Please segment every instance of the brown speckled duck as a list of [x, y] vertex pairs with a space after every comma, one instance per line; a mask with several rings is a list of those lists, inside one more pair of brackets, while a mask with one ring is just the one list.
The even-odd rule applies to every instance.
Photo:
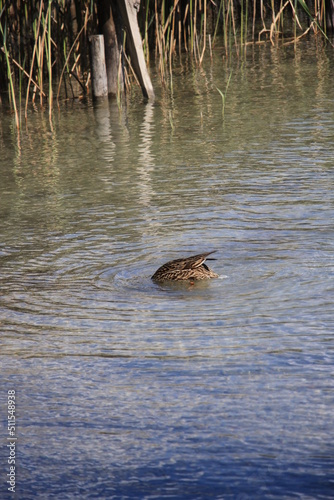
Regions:
[[[218, 274], [214, 273], [205, 263], [208, 256], [216, 251], [212, 251], [185, 258], [176, 259], [166, 263], [157, 270], [152, 277], [152, 280], [159, 282], [166, 281], [195, 280], [200, 280], [214, 278], [218, 277]], [[216, 259], [207, 259], [211, 261]]]

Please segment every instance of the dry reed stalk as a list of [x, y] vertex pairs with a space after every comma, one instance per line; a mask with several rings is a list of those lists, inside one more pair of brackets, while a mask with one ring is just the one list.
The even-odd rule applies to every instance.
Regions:
[[228, 34], [229, 12], [229, 8], [230, 0], [227, 0], [226, 10], [225, 7], [225, 2], [223, 3], [223, 7], [222, 11], [223, 15], [223, 34], [225, 50], [226, 56], [228, 53]]
[[[29, 74], [16, 60], [12, 58], [12, 56], [8, 54], [8, 56], [11, 62], [17, 66], [23, 74], [29, 78]], [[46, 95], [34, 79], [30, 79], [33, 84], [39, 91], [43, 96], [44, 97], [46, 97]], [[1, 47], [2, 52], [6, 53], [5, 52], [4, 47]]]
[[277, 14], [273, 19], [270, 29], [270, 41], [272, 45], [274, 45], [273, 38], [274, 30], [277, 34], [278, 32], [276, 24], [276, 23], [279, 18], [288, 4], [290, 3], [290, 0], [287, 0], [283, 6], [281, 8]]
[[261, 45], [265, 45], [267, 42], [265, 40], [259, 41], [252, 41], [254, 40], [247, 42], [244, 44], [247, 46]]
[[89, 16], [85, 16], [85, 20], [84, 24], [80, 30], [71, 47], [62, 70], [58, 86], [57, 99], [57, 101], [59, 101], [59, 97], [62, 80], [66, 67], [70, 58], [72, 52], [74, 48], [82, 33], [86, 28], [87, 24], [90, 19], [92, 15], [91, 13]]
[[194, 35], [193, 16], [193, 1], [191, 0], [189, 0], [189, 6], [190, 4], [189, 10], [189, 14], [190, 32], [190, 51], [193, 52], [194, 50]]
[[233, 33], [236, 49], [237, 55], [239, 58], [239, 52], [237, 40], [236, 29], [235, 19], [234, 12], [233, 0], [230, 0], [231, 10], [231, 17], [232, 21]]
[[325, 6], [325, 2], [321, 2], [320, 4], [320, 0], [315, 0], [314, 11], [314, 12], [319, 13], [315, 16], [319, 18], [319, 23], [324, 26], [324, 30], [326, 30], [325, 15], [325, 11], [326, 7]]
[[[270, 41], [274, 46], [273, 38], [274, 30], [278, 33], [276, 30], [277, 28], [276, 23], [278, 19], [283, 13], [283, 12], [289, 3], [291, 7], [294, 15], [295, 23], [296, 25], [297, 23], [299, 27], [302, 31], [302, 27], [299, 21], [299, 19], [296, 11], [293, 4], [292, 4], [291, 0], [287, 0], [283, 6], [281, 8], [274, 19], [270, 29]], [[296, 32], [294, 38], [295, 40], [300, 37], [297, 37]], [[306, 31], [308, 32], [310, 28], [311, 27]]]
[[149, 26], [148, 22], [149, 6], [149, 0], [146, 0], [146, 5], [145, 10], [146, 8], [145, 24], [144, 41], [143, 45], [144, 49], [145, 57], [147, 64], [149, 63], [149, 47], [148, 34]]
[[169, 66], [170, 74], [172, 74], [172, 60], [175, 44], [174, 34], [175, 30], [175, 11], [179, 0], [174, 0], [174, 4], [172, 20], [172, 26], [170, 39], [169, 56]]
[[260, 7], [261, 19], [263, 26], [263, 30], [259, 33], [265, 32], [263, 31], [268, 31], [268, 29], [266, 27], [264, 17], [265, 17], [264, 14], [264, 9], [263, 0], [260, 0]]
[[161, 74], [161, 78], [163, 82], [164, 80], [165, 72], [165, 68], [166, 48], [166, 41], [164, 36], [163, 35], [163, 29], [161, 25], [159, 27], [159, 38], [160, 48], [159, 69]]
[[29, 77], [28, 81], [26, 97], [25, 114], [25, 118], [27, 121], [27, 112], [29, 96], [30, 87], [34, 65], [35, 58], [37, 47], [39, 33], [41, 20], [42, 10], [44, 2], [41, 0], [40, 5], [38, 21], [37, 26], [37, 34], [33, 50], [33, 52], [31, 64]]
[[289, 0], [290, 5], [292, 10], [294, 14], [294, 19], [295, 17], [296, 22], [301, 30], [302, 30], [302, 27], [299, 21], [299, 20], [295, 7], [292, 2], [293, 1]]
[[122, 44], [121, 51], [122, 51], [120, 55], [119, 60], [117, 75], [117, 100], [119, 107], [121, 103], [121, 94], [124, 88], [123, 86], [124, 76], [122, 70], [123, 66], [122, 63], [122, 59], [125, 51], [124, 50], [125, 43], [126, 39], [126, 33], [124, 30], [123, 42], [123, 46]]
[[81, 54], [78, 54], [78, 56], [75, 60], [73, 65], [70, 71], [70, 73], [74, 73], [74, 69], [75, 70], [78, 63], [81, 57]]
[[[47, 10], [45, 17], [43, 16], [44, 29], [43, 30], [42, 38], [38, 37], [38, 58], [37, 56], [38, 64], [38, 71], [40, 82], [39, 80], [39, 85], [42, 89], [43, 85], [43, 70], [44, 50], [44, 46], [47, 53], [47, 47], [45, 47], [45, 43], [47, 28], [47, 24], [46, 19], [49, 18], [50, 6], [50, 0], [49, 1], [49, 2]], [[40, 101], [41, 107], [43, 102], [43, 97], [41, 93], [40, 95]], [[51, 31], [51, 26], [50, 29]]]
[[181, 61], [181, 45], [182, 31], [181, 14], [180, 6], [178, 3], [177, 13], [178, 11], [178, 32], [179, 50], [179, 57]]
[[[219, 8], [218, 10], [217, 19], [213, 36], [213, 40], [212, 43], [214, 46], [219, 24], [219, 22], [222, 9], [224, 2], [224, 0], [220, 0]], [[223, 27], [225, 24], [225, 11], [223, 11]], [[225, 29], [224, 32], [225, 34]]]
[[197, 0], [195, 0], [194, 12], [193, 23], [193, 35], [194, 41], [193, 50], [196, 60], [196, 48], [198, 49], [198, 40], [197, 42], [197, 46], [196, 46], [197, 32]]
[[124, 68], [124, 84], [127, 92], [131, 89], [131, 85], [127, 70], [128, 69]]
[[198, 39], [197, 32], [195, 32], [194, 37], [194, 50], [193, 55], [194, 53], [195, 62], [198, 63], [198, 59], [200, 56], [199, 44]]
[[208, 1], [204, 0], [204, 25], [203, 44], [202, 53], [199, 60], [199, 64], [201, 65], [202, 63], [206, 47], [206, 26], [207, 6], [207, 2]]
[[53, 132], [52, 119], [52, 107], [53, 101], [52, 78], [52, 71], [51, 48], [51, 16], [52, 0], [49, 0], [48, 11], [47, 20], [48, 18], [47, 26], [48, 30], [47, 31], [47, 59], [49, 79], [49, 95], [48, 99], [49, 105], [49, 121], [51, 129]]
[[164, 62], [167, 61], [168, 54], [168, 50], [170, 33], [170, 25], [167, 30], [167, 32], [166, 36], [163, 36], [163, 32], [162, 34], [163, 29], [162, 27], [161, 33], [163, 46], [164, 48], [163, 53], [164, 51]]
[[189, 4], [187, 3], [184, 16], [183, 24], [184, 40], [184, 44], [186, 52], [188, 52], [187, 37], [186, 25], [186, 21], [188, 13], [189, 8]]
[[131, 62], [129, 58], [127, 56], [125, 52], [123, 53], [125, 54], [123, 54], [126, 61], [136, 82], [140, 88], [140, 83], [131, 64]]
[[157, 0], [155, 0], [155, 15], [156, 35], [155, 39], [156, 41], [156, 47], [158, 47], [159, 63], [159, 68], [161, 72], [161, 77], [163, 81], [163, 69], [164, 65], [163, 64], [163, 49], [162, 45], [163, 41], [160, 35], [161, 29], [161, 27], [159, 23], [159, 18]]
[[159, 37], [158, 30], [158, 25], [159, 27], [158, 19], [157, 2], [157, 0], [155, 0], [155, 8], [154, 12], [155, 20], [155, 53], [157, 53], [157, 46], [159, 50], [158, 43], [158, 35]]
[[294, 37], [291, 41], [283, 43], [284, 46], [294, 44], [308, 33], [312, 28], [314, 29], [315, 24], [316, 26], [316, 21], [314, 20], [306, 30], [300, 35], [298, 37]]
[[252, 31], [252, 40], [256, 39], [255, 38], [255, 30], [256, 14], [256, 1], [253, 1], [253, 14]]
[[[38, 70], [37, 77], [38, 82], [40, 87], [43, 88], [43, 61], [44, 51], [43, 49], [44, 45], [44, 41], [45, 31], [43, 32], [42, 41], [39, 35], [38, 38], [38, 44], [36, 52], [37, 66]], [[44, 96], [40, 95], [40, 103], [42, 107], [43, 101], [43, 97]], [[36, 93], [34, 93], [32, 101], [34, 102], [36, 95]]]
[[175, 11], [178, 5], [180, 0], [174, 0], [174, 5], [165, 23], [164, 22], [163, 35], [164, 37], [165, 35], [172, 18], [175, 14]]
[[9, 81], [10, 90], [10, 94], [12, 99], [14, 110], [16, 127], [19, 132], [20, 128], [20, 124], [18, 112], [16, 102], [14, 85], [11, 72], [11, 68], [10, 64], [9, 55], [7, 48], [6, 39], [6, 35], [3, 33], [6, 33], [6, 23], [5, 21], [5, 25], [3, 30], [1, 23], [0, 25], [0, 29], [1, 33], [2, 33], [4, 46], [2, 48], [5, 54], [7, 69], [7, 73]]
[[[271, 0], [271, 6], [272, 20], [272, 24], [274, 24], [275, 26], [275, 1], [273, 0]], [[275, 27], [276, 30], [276, 25]]]
[[180, 0], [174, 0], [174, 5], [171, 9], [169, 14], [164, 24], [160, 28], [161, 38], [161, 42], [164, 48], [163, 47], [164, 58], [161, 62], [161, 66], [165, 66], [165, 61], [169, 61], [169, 67], [171, 73], [172, 57], [174, 49], [174, 43], [175, 21], [175, 11]]
[[295, 38], [291, 41], [285, 43], [282, 45], [289, 45], [294, 44], [303, 37], [312, 29], [314, 30], [317, 25], [317, 21], [316, 19], [318, 15], [318, 12], [316, 12], [314, 20], [312, 21], [310, 25], [302, 34], [297, 37], [293, 37]]
[[247, 40], [248, 34], [248, 19], [249, 5], [248, 0], [245, 0], [245, 5], [244, 22], [244, 43], [245, 45]]

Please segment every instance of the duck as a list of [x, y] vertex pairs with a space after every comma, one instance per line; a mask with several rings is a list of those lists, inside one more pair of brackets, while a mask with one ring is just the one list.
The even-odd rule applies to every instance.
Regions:
[[160, 282], [164, 281], [199, 280], [215, 278], [219, 277], [219, 275], [212, 271], [205, 263], [206, 260], [217, 260], [213, 258], [208, 259], [208, 256], [216, 252], [216, 250], [213, 251], [199, 254], [185, 258], [181, 258], [167, 262], [156, 271], [151, 278], [153, 281]]

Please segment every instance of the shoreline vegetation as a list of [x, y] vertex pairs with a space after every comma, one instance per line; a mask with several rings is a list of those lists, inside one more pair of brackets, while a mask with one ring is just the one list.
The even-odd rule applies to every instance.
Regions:
[[[334, 0], [141, 0], [140, 7], [138, 0], [133, 5], [138, 12], [137, 18], [143, 43], [146, 65], [155, 65], [163, 85], [167, 85], [172, 75], [172, 69], [185, 55], [201, 66], [205, 58], [211, 58], [218, 39], [223, 41], [223, 54], [227, 60], [232, 57], [243, 58], [247, 46], [260, 43], [278, 45], [297, 44], [304, 36], [315, 36], [332, 45], [328, 38], [333, 36], [334, 24]], [[89, 37], [102, 32], [99, 10], [106, 1], [80, 0], [18, 0], [10, 1], [0, 0], [0, 104], [8, 100], [14, 113], [17, 130], [21, 127], [23, 106], [26, 121], [30, 104], [48, 108], [50, 124], [52, 129], [52, 111], [55, 103], [65, 99], [81, 98], [90, 93], [91, 79], [89, 52]], [[137, 82], [127, 50], [126, 31], [118, 34], [123, 64], [123, 81], [125, 91]], [[118, 100], [121, 96], [121, 88], [116, 94]], [[112, 11], [118, 2], [112, 1]]]

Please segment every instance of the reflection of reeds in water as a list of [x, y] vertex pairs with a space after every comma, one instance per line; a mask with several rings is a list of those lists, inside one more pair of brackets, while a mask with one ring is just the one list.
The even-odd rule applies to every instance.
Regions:
[[[212, 50], [218, 38], [223, 42], [226, 57], [242, 57], [248, 43], [268, 42], [274, 44], [284, 38], [284, 43], [294, 43], [311, 31], [326, 34], [326, 29], [334, 24], [334, 6], [324, 0], [317, 0], [314, 4], [309, 0], [264, 0], [259, 3], [254, 0], [175, 0], [142, 0], [138, 20], [142, 33], [144, 51], [147, 62], [154, 60], [150, 53], [155, 53], [155, 60], [163, 82], [171, 76], [174, 59], [179, 58], [184, 51], [199, 65], [203, 63], [206, 53], [212, 58]], [[14, 0], [10, 2], [0, 0], [0, 90], [8, 89], [10, 101], [15, 113], [16, 127], [20, 127], [20, 116], [17, 103], [21, 104], [23, 92], [25, 95], [25, 118], [27, 118], [28, 105], [38, 98], [42, 108], [48, 100], [49, 119], [51, 124], [54, 82], [58, 80], [57, 101], [60, 96], [73, 97], [86, 91], [90, 78], [88, 59], [88, 36], [99, 31], [97, 11], [98, 3], [88, 0], [82, 2], [62, 0], [55, 1], [49, 0]], [[126, 84], [130, 85], [130, 78], [126, 76]], [[131, 74], [131, 60], [128, 64]]]
[[231, 72], [228, 79], [225, 90], [225, 93], [223, 92], [217, 87], [216, 88], [220, 95], [222, 99], [222, 116], [224, 120], [225, 109], [226, 97], [227, 92], [230, 82], [232, 76], [232, 72]]

